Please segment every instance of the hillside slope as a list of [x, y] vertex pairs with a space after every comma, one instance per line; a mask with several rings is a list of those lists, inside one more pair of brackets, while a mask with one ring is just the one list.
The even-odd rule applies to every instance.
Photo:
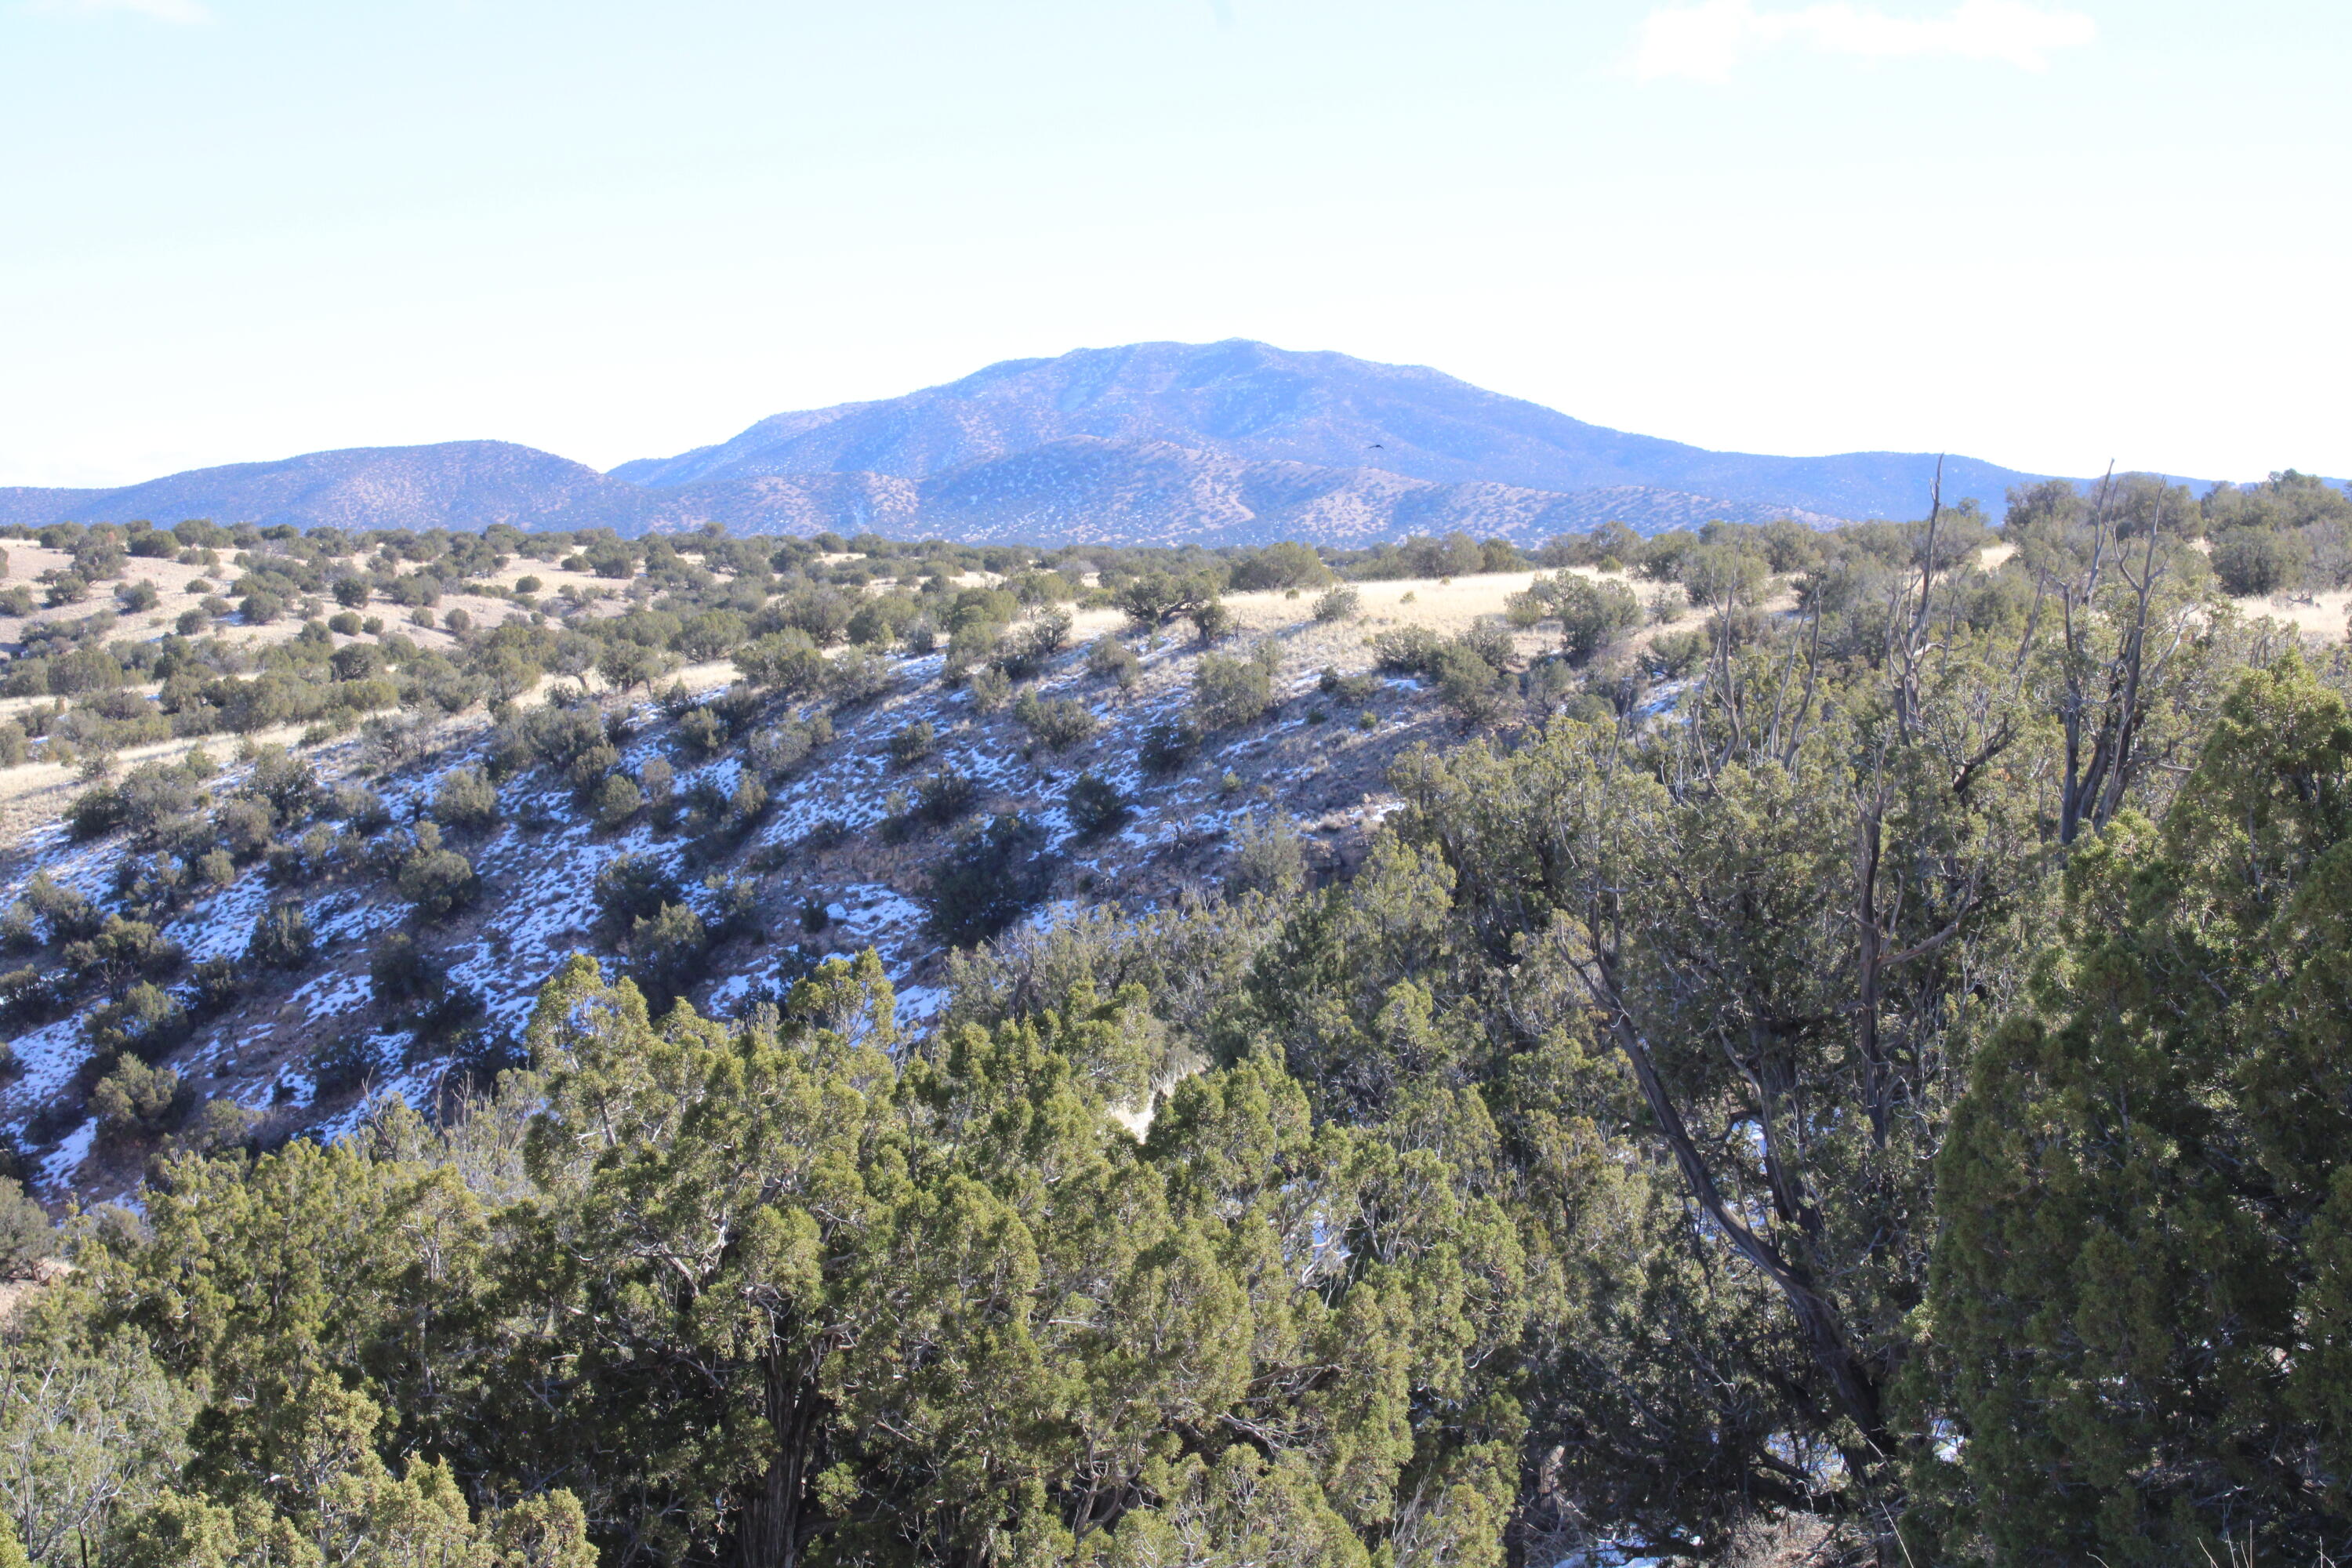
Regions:
[[[558, 769], [524, 770], [499, 784], [495, 822], [446, 834], [481, 879], [475, 897], [450, 914], [421, 919], [385, 858], [453, 773], [483, 763], [490, 733], [479, 711], [441, 724], [418, 759], [389, 767], [357, 737], [304, 748], [323, 802], [337, 784], [363, 785], [384, 806], [363, 847], [327, 805], [288, 863], [257, 859], [191, 902], [161, 931], [185, 957], [169, 989], [198, 1024], [158, 1065], [179, 1075], [184, 1097], [244, 1106], [270, 1135], [350, 1126], [366, 1094], [389, 1089], [420, 1104], [509, 1058], [542, 984], [575, 951], [619, 966], [625, 940], [599, 917], [598, 876], [625, 856], [667, 874], [717, 935], [684, 991], [707, 1014], [728, 1016], [779, 994], [810, 961], [875, 949], [899, 987], [903, 1016], [919, 1026], [940, 1007], [948, 939], [930, 926], [933, 879], [950, 848], [997, 813], [1014, 812], [1039, 828], [1037, 919], [1046, 924], [1082, 903], [1144, 910], [1216, 889], [1233, 868], [1236, 834], [1281, 814], [1297, 822], [1308, 866], [1330, 870], [1352, 862], [1389, 807], [1388, 767], [1411, 744], [1454, 736], [1459, 725], [1414, 679], [1370, 677], [1340, 697], [1318, 689], [1318, 672], [1367, 673], [1369, 633], [1406, 621], [1450, 631], [1496, 608], [1528, 575], [1506, 574], [1445, 585], [1412, 581], [1367, 585], [1365, 621], [1327, 625], [1277, 593], [1234, 596], [1238, 632], [1217, 651], [1235, 656], [1267, 639], [1282, 651], [1275, 709], [1261, 718], [1211, 735], [1182, 765], [1155, 773], [1139, 761], [1146, 731], [1187, 710], [1204, 649], [1188, 637], [1146, 647], [1132, 690], [1088, 674], [1081, 648], [1064, 652], [1029, 689], [1040, 700], [1076, 699], [1096, 720], [1093, 733], [1057, 751], [1037, 742], [1010, 709], [979, 712], [969, 689], [941, 683], [940, 655], [897, 659], [884, 696], [834, 713], [832, 738], [788, 766], [762, 765], [755, 741], [698, 746], [658, 703], [607, 698], [601, 706], [623, 736], [617, 767], [635, 774], [657, 758], [675, 767], [676, 800], [730, 803], [748, 775], [770, 792], [750, 818], [699, 835], [641, 811], [602, 829]], [[17, 1033], [0, 1122], [48, 1193], [110, 1196], [135, 1187], [153, 1143], [104, 1140], [91, 1105], [89, 1010], [76, 1007]], [[0, 909], [23, 896], [38, 872], [106, 910], [136, 848], [118, 836], [74, 842], [60, 814], [79, 785], [58, 781], [0, 850]], [[380, 994], [372, 968], [390, 938], [407, 932], [457, 1004]], [[1086, 772], [1118, 787], [1131, 807], [1114, 830], [1087, 836], [1072, 823], [1069, 788]], [[298, 962], [263, 961], [257, 934], [272, 912], [298, 909], [314, 950]], [[941, 774], [970, 780], [971, 795], [929, 820], [908, 804]], [[230, 799], [250, 772], [215, 740], [214, 798]], [[891, 737], [925, 723], [938, 739], [918, 763], [893, 763]], [[234, 995], [206, 1006], [201, 966], [226, 959], [234, 969]], [[734, 673], [723, 663], [686, 671], [688, 686], [714, 695]], [[1113, 629], [1118, 617], [1104, 610], [1079, 618], [1078, 639]], [[187, 752], [173, 742], [124, 756], [125, 764]], [[761, 725], [787, 721], [793, 708], [772, 702]]]

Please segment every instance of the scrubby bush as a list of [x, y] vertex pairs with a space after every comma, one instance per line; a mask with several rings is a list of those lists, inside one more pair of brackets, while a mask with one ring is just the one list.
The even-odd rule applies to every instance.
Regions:
[[596, 930], [606, 942], [619, 943], [639, 921], [654, 915], [665, 905], [682, 901], [683, 893], [677, 879], [663, 862], [646, 856], [624, 855], [615, 858], [598, 873], [592, 889], [598, 911]]
[[1643, 650], [1641, 662], [1650, 674], [1662, 680], [1681, 679], [1697, 669], [1707, 656], [1710, 645], [1706, 636], [1697, 629], [1659, 636]]
[[1057, 752], [1081, 743], [1092, 736], [1097, 727], [1095, 717], [1084, 702], [1073, 698], [1039, 699], [1034, 693], [1024, 693], [1013, 708], [1014, 716], [1043, 746]]
[[133, 769], [117, 784], [99, 784], [77, 796], [67, 808], [66, 818], [70, 835], [78, 839], [90, 840], [125, 827], [135, 834], [150, 831], [161, 821], [190, 813], [195, 805], [200, 773], [193, 779], [170, 763], [148, 763]]
[[640, 786], [625, 773], [614, 773], [603, 779], [591, 804], [593, 820], [599, 830], [613, 831], [624, 825], [645, 805], [645, 795]]
[[271, 843], [275, 826], [273, 816], [266, 801], [240, 798], [223, 803], [212, 815], [211, 834], [215, 845], [236, 863], [244, 864], [261, 855]]
[[299, 822], [312, 813], [326, 799], [311, 763], [275, 744], [258, 748], [248, 773], [238, 793], [246, 797], [266, 801], [279, 822]]
[[316, 940], [302, 904], [290, 901], [269, 908], [257, 917], [244, 952], [244, 963], [250, 969], [299, 970], [309, 965], [316, 955]]
[[707, 706], [698, 706], [689, 710], [677, 721], [673, 732], [675, 738], [690, 756], [709, 756], [722, 750], [729, 739], [724, 722]]
[[1584, 664], [1625, 631], [1641, 624], [1642, 607], [1632, 588], [1622, 583], [1563, 572], [1550, 582], [1550, 603], [1562, 626], [1562, 651], [1572, 664]]
[[86, 895], [52, 879], [47, 869], [37, 871], [27, 883], [22, 900], [29, 914], [39, 919], [50, 941], [65, 943], [96, 937], [108, 918]]
[[394, 887], [402, 898], [411, 904], [417, 919], [427, 921], [442, 919], [472, 900], [479, 885], [472, 865], [465, 856], [443, 846], [436, 823], [425, 821], [418, 823], [394, 875]]
[[0, 1022], [16, 1030], [29, 1030], [52, 1020], [65, 1010], [68, 994], [68, 977], [63, 971], [45, 971], [30, 964], [0, 973]]
[[739, 829], [754, 825], [765, 812], [770, 801], [769, 792], [754, 772], [743, 769], [740, 773], [734, 789], [729, 796], [727, 813], [730, 825]]
[[667, 760], [656, 756], [649, 759], [638, 768], [637, 780], [646, 804], [656, 811], [666, 810], [669, 805], [674, 786], [674, 770]]
[[1771, 573], [1769, 563], [1760, 553], [1735, 543], [1707, 543], [1691, 552], [1683, 564], [1682, 580], [1687, 598], [1695, 605], [1717, 609], [1736, 605], [1752, 605]]
[[1043, 899], [1051, 882], [1054, 868], [1042, 828], [1017, 815], [1006, 813], [964, 833], [950, 847], [931, 876], [929, 929], [942, 940], [959, 947], [972, 946], [996, 936]]
[[479, 768], [465, 767], [453, 770], [441, 780], [431, 800], [432, 817], [446, 828], [459, 830], [480, 830], [494, 825], [499, 818], [499, 805], [497, 790]]
[[2215, 542], [2210, 557], [2211, 568], [2225, 592], [2234, 596], [2265, 596], [2300, 587], [2311, 552], [2300, 538], [2260, 527], [2231, 530]]
[[857, 647], [882, 649], [898, 640], [905, 628], [912, 623], [918, 612], [915, 603], [908, 595], [887, 594], [866, 601], [852, 614], [845, 628], [849, 641]]
[[978, 803], [978, 784], [967, 775], [951, 769], [941, 769], [926, 777], [919, 785], [912, 814], [918, 820], [935, 826], [943, 826], [962, 816]]
[[743, 616], [722, 608], [704, 611], [687, 617], [679, 626], [673, 644], [692, 663], [708, 663], [719, 659], [745, 639], [747, 626]]
[[1001, 622], [988, 618], [970, 619], [951, 626], [942, 661], [941, 680], [951, 686], [963, 682], [976, 668], [984, 667], [1001, 676], [996, 661], [1003, 630]]
[[1185, 766], [1197, 751], [1202, 740], [1200, 729], [1189, 717], [1175, 717], [1156, 721], [1145, 729], [1139, 748], [1139, 760], [1148, 771], [1160, 774], [1173, 773]]
[[44, 1209], [26, 1193], [21, 1182], [13, 1177], [0, 1176], [0, 1279], [19, 1280], [35, 1278], [43, 1265], [59, 1251], [58, 1232]]
[[336, 1036], [320, 1046], [310, 1058], [308, 1065], [319, 1100], [337, 1100], [355, 1093], [366, 1087], [384, 1066], [368, 1036], [352, 1031]]
[[[389, 667], [380, 645], [354, 642], [337, 649], [329, 657], [328, 664], [335, 681], [347, 682], [373, 679], [384, 674]], [[359, 628], [356, 616], [339, 616], [338, 619], [349, 619], [353, 633]]]
[[1433, 673], [1444, 701], [1470, 724], [1486, 724], [1499, 717], [1515, 689], [1509, 677], [1474, 645], [1465, 640], [1449, 643], [1440, 652]]
[[1234, 893], [1253, 891], [1279, 896], [1296, 893], [1304, 884], [1307, 868], [1303, 840], [1288, 814], [1276, 813], [1262, 817], [1254, 813], [1243, 822], [1235, 834], [1231, 865], [1226, 877], [1226, 889]]
[[[1580, 678], [1565, 658], [1554, 656], [1536, 660], [1528, 670], [1522, 689], [1528, 706], [1538, 715], [1562, 710], [1580, 695]], [[1608, 700], [1595, 696], [1595, 700], [1604, 710], [1609, 708]]]
[[888, 743], [889, 753], [894, 766], [908, 767], [928, 758], [935, 749], [937, 735], [936, 727], [928, 721], [919, 721], [903, 727], [893, 734]]
[[436, 999], [447, 986], [446, 968], [407, 933], [395, 931], [377, 940], [370, 955], [369, 973], [373, 994], [377, 1001], [396, 1005]]
[[1123, 690], [1131, 690], [1140, 679], [1141, 660], [1136, 651], [1116, 636], [1105, 634], [1088, 645], [1086, 664], [1087, 674], [1097, 679], [1111, 679]]
[[131, 985], [121, 998], [90, 1010], [84, 1021], [84, 1036], [94, 1058], [102, 1059], [128, 1052], [148, 1061], [160, 1059], [186, 1037], [190, 1023], [183, 1005], [172, 994], [149, 982]]
[[1036, 678], [1067, 642], [1074, 620], [1067, 611], [1057, 607], [1047, 611], [1034, 620], [1006, 634], [997, 646], [994, 660], [996, 668], [1014, 682]]
[[1361, 596], [1359, 590], [1351, 584], [1340, 584], [1330, 589], [1318, 598], [1313, 607], [1314, 619], [1326, 623], [1353, 620], [1360, 612]]
[[983, 714], [992, 713], [1003, 707], [1011, 695], [1012, 684], [1010, 678], [1002, 670], [992, 667], [973, 671], [967, 685], [974, 709]]
[[634, 921], [625, 945], [628, 973], [656, 1009], [664, 1008], [703, 973], [711, 936], [701, 916], [683, 903], [669, 902]]
[[811, 694], [822, 689], [829, 666], [809, 634], [797, 628], [789, 627], [757, 638], [734, 652], [731, 658], [745, 679], [754, 686], [792, 699]]
[[1114, 589], [1114, 602], [1138, 630], [1155, 631], [1181, 618], [1195, 618], [1216, 603], [1224, 584], [1216, 572], [1180, 574], [1156, 571], [1141, 574]]
[[63, 963], [79, 978], [93, 980], [111, 989], [119, 989], [138, 976], [164, 977], [176, 970], [184, 960], [181, 948], [152, 924], [109, 914], [91, 936], [68, 943], [62, 952]]
[[208, 1158], [245, 1144], [249, 1151], [255, 1133], [264, 1120], [261, 1113], [226, 1097], [208, 1100], [183, 1120], [180, 1129], [165, 1141], [163, 1152], [166, 1160], [182, 1157]]
[[1065, 809], [1075, 832], [1082, 838], [1095, 838], [1117, 826], [1129, 816], [1129, 805], [1116, 786], [1087, 771], [1072, 783], [1065, 795]]
[[123, 1056], [92, 1090], [89, 1102], [102, 1134], [116, 1139], [150, 1135], [166, 1128], [185, 1107], [179, 1074], [171, 1069], [153, 1067], [135, 1056]]
[[1420, 675], [1433, 672], [1445, 639], [1426, 626], [1407, 626], [1379, 634], [1372, 639], [1371, 649], [1377, 668], [1391, 674]]
[[571, 788], [574, 800], [583, 805], [593, 801], [605, 776], [620, 764], [619, 751], [609, 742], [600, 741], [575, 757], [564, 771], [564, 777]]
[[[603, 728], [593, 712], [552, 707], [530, 709], [497, 727], [490, 741], [489, 758], [493, 776], [502, 777], [541, 767], [566, 770], [583, 752], [606, 742]], [[378, 723], [370, 720], [368, 729]]]
[[1271, 679], [1279, 661], [1279, 647], [1270, 640], [1261, 644], [1249, 658], [1237, 659], [1216, 655], [1203, 656], [1195, 668], [1193, 710], [1204, 730], [1216, 730], [1255, 722], [1276, 703]]
[[877, 700], [889, 693], [897, 682], [890, 659], [863, 649], [853, 649], [828, 660], [823, 691], [827, 698], [844, 710], [856, 708]]
[[787, 719], [753, 733], [746, 748], [746, 761], [769, 781], [784, 779], [800, 767], [818, 748], [832, 742], [834, 732], [829, 716], [820, 712], [807, 720]]
[[1331, 572], [1311, 547], [1286, 540], [1243, 555], [1231, 567], [1230, 588], [1236, 593], [1318, 587], [1330, 581]]
[[346, 781], [334, 786], [324, 809], [327, 815], [346, 824], [349, 829], [364, 837], [379, 832], [390, 825], [392, 818], [389, 805], [381, 795], [356, 782]]

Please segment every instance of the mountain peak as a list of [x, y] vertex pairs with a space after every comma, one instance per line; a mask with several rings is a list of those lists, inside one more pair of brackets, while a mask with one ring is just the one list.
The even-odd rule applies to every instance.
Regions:
[[[998, 363], [957, 381], [889, 399], [773, 416], [728, 441], [668, 458], [624, 464], [614, 475], [656, 489], [782, 474], [870, 472], [923, 482], [1071, 437], [1172, 444], [1240, 462], [1292, 462], [1342, 468], [1368, 466], [1441, 484], [1488, 482], [1562, 494], [1605, 489], [1659, 489], [1755, 507], [1838, 517], [1907, 517], [1925, 511], [1936, 459], [1927, 454], [1858, 454], [1806, 459], [1728, 454], [1590, 424], [1532, 403], [1482, 389], [1431, 368], [1371, 362], [1332, 351], [1294, 351], [1239, 337], [1209, 343], [1151, 342]], [[1962, 458], [1947, 462], [1947, 492], [1997, 500], [2009, 486], [2032, 477]]]

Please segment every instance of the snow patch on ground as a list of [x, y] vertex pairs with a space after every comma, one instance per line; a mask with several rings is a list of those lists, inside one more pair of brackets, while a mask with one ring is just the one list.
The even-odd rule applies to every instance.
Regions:
[[242, 956], [255, 924], [270, 900], [270, 891], [260, 873], [249, 873], [214, 896], [208, 905], [167, 925], [164, 933], [182, 946], [190, 963]]
[[289, 1005], [299, 1009], [310, 1022], [352, 1012], [366, 1005], [373, 998], [373, 985], [368, 974], [330, 972], [304, 984], [289, 998]]
[[68, 1082], [89, 1055], [79, 1016], [59, 1019], [16, 1038], [11, 1045], [22, 1074], [13, 1088], [13, 1102], [19, 1113], [14, 1118], [19, 1124], [30, 1115], [30, 1108], [58, 1091]]
[[50, 1187], [65, 1184], [89, 1155], [98, 1131], [97, 1120], [91, 1119], [82, 1122], [39, 1162], [37, 1182], [40, 1186]]

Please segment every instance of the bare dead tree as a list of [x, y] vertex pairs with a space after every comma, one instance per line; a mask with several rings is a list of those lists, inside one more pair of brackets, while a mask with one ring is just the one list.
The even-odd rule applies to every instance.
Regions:
[[[2140, 770], [2138, 744], [2149, 674], [2159, 672], [2182, 640], [2179, 627], [2151, 668], [2149, 658], [2150, 610], [2155, 590], [2168, 567], [2158, 543], [2163, 514], [2160, 491], [2147, 522], [2147, 538], [2136, 573], [2109, 517], [2114, 469], [2112, 462], [2093, 512], [2089, 556], [2083, 571], [2053, 584], [2062, 617], [2063, 653], [2057, 706], [2064, 737], [2060, 784], [2059, 840], [2072, 846], [2085, 828], [2095, 831], [2114, 816]], [[2104, 655], [2094, 646], [2099, 620], [2097, 599], [2110, 556], [2130, 591], [2131, 619]]]

